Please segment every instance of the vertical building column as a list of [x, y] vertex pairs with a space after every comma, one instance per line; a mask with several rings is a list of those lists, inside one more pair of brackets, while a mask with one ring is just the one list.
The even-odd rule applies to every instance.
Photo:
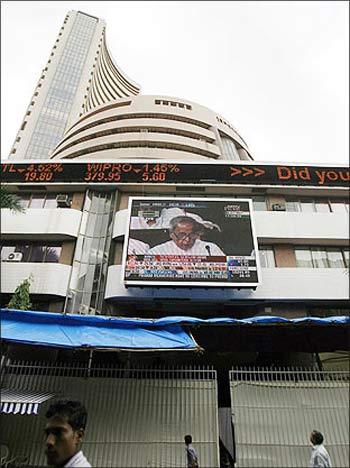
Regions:
[[209, 130], [210, 130], [214, 133], [215, 137], [215, 143], [219, 148], [221, 153], [221, 157], [218, 159], [225, 159], [225, 153], [224, 148], [222, 143], [220, 134], [218, 130], [215, 126], [211, 126]]
[[96, 314], [102, 313], [104, 301], [105, 289], [106, 285], [111, 242], [115, 209], [116, 195], [117, 192], [102, 192], [94, 191], [89, 189], [86, 193], [81, 223], [76, 245], [71, 276], [64, 311], [66, 313]]

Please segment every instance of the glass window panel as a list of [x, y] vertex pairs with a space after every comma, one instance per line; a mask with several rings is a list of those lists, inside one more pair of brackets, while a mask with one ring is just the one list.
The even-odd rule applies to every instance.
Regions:
[[331, 268], [340, 268], [344, 267], [344, 263], [343, 256], [341, 250], [342, 249], [334, 248], [327, 248], [327, 256], [330, 269]]
[[263, 247], [259, 247], [259, 252], [260, 264], [262, 268], [271, 268], [275, 267], [275, 260], [273, 248], [269, 246], [265, 246]]
[[316, 200], [315, 202], [315, 206], [316, 212], [331, 212], [329, 204], [327, 200]]
[[92, 237], [94, 233], [95, 226], [97, 217], [97, 214], [93, 213], [90, 212], [86, 228], [86, 235]]
[[83, 291], [84, 287], [85, 278], [87, 271], [88, 265], [84, 263], [81, 263], [80, 266], [78, 277], [78, 281], [77, 288], [79, 291]]
[[325, 268], [329, 267], [329, 265], [327, 259], [327, 253], [325, 249], [321, 247], [313, 247], [311, 250], [312, 258], [314, 267], [317, 268]]
[[103, 215], [104, 214], [100, 213], [96, 215], [96, 219], [95, 224], [93, 235], [95, 237], [99, 237], [104, 234], [102, 231], [102, 227]]
[[314, 212], [315, 210], [314, 201], [309, 199], [301, 199], [300, 201], [301, 211], [304, 212]]
[[342, 213], [347, 212], [346, 206], [344, 201], [331, 201], [331, 207], [333, 212], [338, 212]]
[[100, 199], [100, 197], [99, 196], [94, 194], [92, 198], [90, 212], [92, 212], [97, 213], [99, 209]]
[[343, 249], [342, 251], [344, 259], [345, 265], [348, 269], [350, 265], [349, 263], [350, 251], [349, 249]]
[[296, 248], [295, 251], [296, 259], [296, 263], [297, 267], [308, 268], [312, 268], [313, 266], [311, 254], [311, 251], [307, 248]]
[[44, 261], [47, 262], [54, 263], [58, 263], [61, 254], [62, 248], [61, 246], [48, 246], [46, 250], [45, 258]]
[[296, 212], [300, 212], [301, 210], [299, 200], [295, 199], [286, 199], [286, 204], [285, 202], [286, 207], [286, 211]]
[[44, 205], [45, 208], [57, 208], [56, 195], [57, 194], [47, 194], [46, 199]]
[[31, 200], [30, 204], [30, 208], [43, 208], [44, 203], [45, 199], [45, 195], [41, 194], [33, 194]]
[[94, 240], [90, 237], [85, 237], [84, 235], [82, 242], [82, 250], [80, 254], [81, 256], [81, 262], [84, 263], [89, 263], [90, 254], [92, 245], [92, 240]]
[[43, 262], [46, 248], [45, 246], [33, 245], [32, 248], [29, 261], [32, 262]]

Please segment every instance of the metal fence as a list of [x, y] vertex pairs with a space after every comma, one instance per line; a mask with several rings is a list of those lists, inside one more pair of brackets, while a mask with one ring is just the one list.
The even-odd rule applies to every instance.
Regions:
[[[24, 390], [40, 390], [53, 391], [60, 397], [78, 399], [84, 402], [88, 411], [88, 422], [83, 448], [85, 454], [93, 466], [114, 467], [183, 467], [186, 463], [186, 459], [183, 439], [185, 434], [192, 434], [200, 457], [201, 467], [219, 467], [217, 389], [216, 370], [196, 367], [180, 368], [129, 368], [110, 366], [95, 367], [79, 363], [60, 364], [24, 362], [13, 362], [6, 365], [2, 386]], [[35, 466], [45, 466], [43, 431], [45, 424], [45, 412], [51, 402], [44, 402], [38, 416], [22, 415], [6, 415], [2, 416], [3, 441], [9, 448], [11, 453], [28, 457], [28, 464]]]
[[349, 373], [344, 371], [330, 372], [291, 368], [235, 368], [230, 371], [230, 383], [232, 416], [235, 430], [236, 467], [309, 467], [311, 447], [309, 441], [309, 436], [312, 430], [316, 429], [323, 433], [325, 438], [325, 445], [329, 452], [334, 467], [348, 467], [349, 455]]

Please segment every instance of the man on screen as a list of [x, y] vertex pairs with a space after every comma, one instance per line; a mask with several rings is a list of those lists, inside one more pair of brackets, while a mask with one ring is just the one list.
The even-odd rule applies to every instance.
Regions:
[[189, 216], [178, 216], [171, 219], [169, 223], [169, 235], [171, 240], [150, 249], [146, 254], [155, 255], [187, 255], [216, 256], [225, 256], [225, 254], [216, 244], [201, 240], [204, 230], [204, 226], [198, 222], [193, 218]]

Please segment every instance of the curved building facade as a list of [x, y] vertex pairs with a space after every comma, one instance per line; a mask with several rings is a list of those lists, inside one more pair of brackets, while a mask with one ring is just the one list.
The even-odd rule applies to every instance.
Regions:
[[98, 160], [105, 159], [117, 159], [140, 158], [164, 159], [180, 161], [195, 160], [252, 160], [247, 144], [235, 129], [225, 119], [209, 109], [203, 106], [190, 101], [166, 96], [139, 96], [120, 99], [95, 107], [81, 116], [67, 131], [52, 154], [52, 158], [66, 159], [79, 158]]
[[79, 11], [70, 11], [66, 16], [57, 38], [45, 67], [42, 71], [10, 153], [9, 159], [47, 159], [66, 131], [85, 111], [115, 99], [137, 95], [141, 88], [126, 76], [113, 61], [108, 51], [106, 40], [106, 21]]

